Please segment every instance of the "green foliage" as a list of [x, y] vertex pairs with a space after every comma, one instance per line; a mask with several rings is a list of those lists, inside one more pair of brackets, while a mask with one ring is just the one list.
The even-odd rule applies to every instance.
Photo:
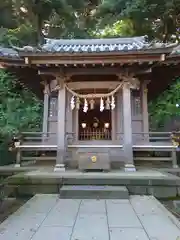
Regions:
[[180, 78], [178, 78], [175, 83], [170, 86], [166, 91], [156, 99], [149, 104], [149, 109], [151, 128], [154, 129], [158, 129], [162, 127], [163, 127], [165, 122], [172, 117], [176, 116], [180, 116], [180, 109], [176, 107], [176, 104], [180, 102]]
[[12, 4], [12, 0], [2, 0], [4, 1], [0, 1], [0, 27], [3, 26], [5, 28], [12, 28], [16, 27], [16, 16], [14, 14]]
[[11, 38], [20, 45], [35, 44], [42, 43], [44, 33], [47, 37], [66, 38], [87, 38], [97, 36], [105, 37], [118, 36], [127, 36], [148, 35], [151, 40], [155, 38], [165, 42], [169, 41], [180, 40], [179, 36], [180, 22], [180, 0], [159, 0], [158, 2], [153, 0], [106, 0], [102, 1], [98, 0], [78, 0], [80, 1], [66, 0], [5, 0], [0, 5], [0, 10], [2, 14], [0, 16], [0, 25], [7, 29], [11, 29], [4, 41], [7, 43], [7, 38]]
[[29, 91], [17, 85], [16, 81], [14, 77], [8, 73], [0, 69], [0, 136], [9, 136], [20, 131], [26, 131], [31, 130], [38, 131], [40, 128], [42, 112], [42, 108], [41, 104], [37, 98]]
[[[114, 22], [120, 19], [122, 20], [126, 20], [128, 19], [132, 21], [133, 25], [133, 29], [136, 35], [147, 35], [151, 38], [156, 38], [165, 42], [172, 40], [173, 37], [179, 41], [180, 14], [179, 16], [180, 8], [180, 0], [161, 0], [157, 1], [141, 0], [104, 0], [98, 7], [98, 11], [99, 21], [103, 26], [110, 22]], [[104, 14], [104, 18], [100, 17]]]
[[129, 36], [130, 37], [135, 35], [135, 32], [133, 31], [132, 22], [129, 20], [121, 20], [116, 22], [111, 25], [106, 25], [106, 27], [102, 30], [97, 30], [96, 34], [95, 32], [96, 37], [106, 37], [104, 38], [111, 37], [125, 37]]
[[18, 46], [23, 46], [27, 45], [27, 42], [30, 45], [36, 45], [36, 40], [35, 42], [36, 37], [36, 33], [35, 31], [30, 24], [23, 24], [18, 27], [19, 28], [9, 29], [0, 29], [0, 45], [6, 47], [10, 47], [12, 44]]
[[0, 165], [4, 165], [9, 163], [13, 163], [15, 160], [15, 152], [8, 152], [9, 143], [13, 135], [19, 132], [24, 131], [40, 131], [42, 120], [42, 105], [40, 101], [28, 90], [21, 87], [18, 83], [15, 77], [1, 69], [0, 72]]

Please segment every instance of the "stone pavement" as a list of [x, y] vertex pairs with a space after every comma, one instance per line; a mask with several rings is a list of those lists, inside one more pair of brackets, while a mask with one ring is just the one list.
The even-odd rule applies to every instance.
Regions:
[[30, 199], [27, 203], [0, 225], [0, 240], [50, 240], [121, 240], [175, 240], [180, 239], [180, 225], [177, 219], [165, 209], [163, 205], [151, 196], [130, 196], [130, 200], [115, 200], [63, 199], [59, 199], [57, 195], [41, 195], [39, 194]]

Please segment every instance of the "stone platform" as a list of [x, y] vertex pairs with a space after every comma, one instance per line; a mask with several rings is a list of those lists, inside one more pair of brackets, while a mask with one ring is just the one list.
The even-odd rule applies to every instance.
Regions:
[[60, 189], [60, 198], [63, 199], [87, 199], [129, 199], [129, 193], [127, 188], [123, 186], [99, 186], [93, 185], [95, 186], [89, 185], [63, 185]]
[[59, 187], [66, 185], [93, 185], [106, 186], [104, 185], [113, 186], [126, 186], [130, 194], [141, 195], [153, 195], [158, 198], [164, 198], [175, 197], [180, 196], [180, 178], [167, 172], [163, 172], [155, 170], [139, 170], [135, 172], [114, 171], [106, 172], [81, 172], [77, 170], [67, 170], [64, 172], [54, 172], [53, 169], [42, 168], [37, 170], [32, 170], [14, 175], [8, 179], [8, 185], [13, 187], [18, 185], [18, 193], [24, 195], [33, 195], [39, 193], [44, 193], [48, 194], [53, 193], [59, 193]]
[[116, 200], [107, 199], [102, 200], [88, 199], [59, 199], [57, 195], [36, 195], [23, 206], [0, 225], [0, 240], [41, 240], [39, 239], [48, 240], [93, 240], [117, 240], [121, 239], [130, 240], [178, 240], [180, 237], [180, 226], [179, 222], [171, 213], [167, 211], [161, 203], [151, 196], [130, 196], [130, 199]]

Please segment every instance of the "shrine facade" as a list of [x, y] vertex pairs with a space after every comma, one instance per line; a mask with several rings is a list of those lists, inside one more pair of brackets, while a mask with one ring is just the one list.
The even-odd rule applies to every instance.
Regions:
[[[148, 109], [148, 98], [152, 97], [159, 85], [154, 78], [155, 71], [159, 71], [163, 75], [163, 69], [172, 63], [171, 54], [176, 45], [172, 44], [149, 44], [144, 37], [136, 37], [132, 38], [99, 39], [77, 40], [63, 40], [47, 39], [46, 43], [40, 48], [34, 48], [29, 46], [22, 48], [14, 48], [13, 52], [16, 59], [10, 62], [3, 60], [2, 65], [7, 68], [16, 63], [16, 67], [27, 68], [35, 72], [39, 79], [39, 84], [44, 87], [44, 104], [43, 123], [41, 141], [34, 143], [31, 142], [24, 144], [24, 149], [29, 146], [32, 150], [34, 145], [45, 151], [57, 151], [55, 170], [65, 170], [66, 166], [77, 167], [82, 170], [91, 169], [99, 169], [108, 170], [114, 166], [122, 167], [126, 169], [135, 170], [134, 159], [134, 151], [138, 149], [143, 150], [151, 149], [155, 146], [167, 147], [170, 152], [175, 150], [171, 143], [162, 141], [159, 143], [150, 141]], [[38, 89], [38, 83], [30, 79], [28, 81], [33, 81]], [[150, 85], [151, 97], [148, 96], [149, 90]], [[177, 63], [172, 66], [177, 66]]]

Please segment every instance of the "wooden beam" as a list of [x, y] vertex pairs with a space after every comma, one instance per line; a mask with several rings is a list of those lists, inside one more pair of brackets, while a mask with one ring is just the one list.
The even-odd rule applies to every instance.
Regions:
[[140, 69], [136, 64], [136, 66], [122, 67], [90, 67], [86, 68], [82, 67], [72, 68], [68, 68], [66, 69], [62, 67], [58, 68], [53, 68], [39, 69], [38, 74], [41, 75], [57, 75], [62, 73], [67, 74], [72, 76], [75, 75], [115, 75], [120, 73], [127, 72], [127, 71], [131, 73], [137, 74], [141, 74], [149, 72], [151, 72], [151, 70], [148, 65], [143, 69], [142, 65]]
[[141, 63], [145, 62], [164, 61], [165, 59], [165, 55], [163, 54], [151, 54], [153, 55], [147, 54], [131, 54], [107, 55], [92, 55], [90, 54], [85, 56], [79, 55], [72, 55], [68, 56], [64, 55], [60, 56], [53, 54], [54, 55], [49, 55], [43, 56], [39, 55], [28, 57], [31, 64], [58, 64], [63, 65], [68, 64], [72, 65], [77, 64], [102, 64], [100, 65], [116, 63], [120, 64], [129, 63]]
[[102, 89], [102, 85], [103, 83], [103, 88], [111, 89], [115, 89], [118, 86], [119, 82], [120, 81], [110, 81], [106, 82], [96, 81], [97, 82], [91, 81], [84, 82], [80, 81], [82, 82], [71, 82], [67, 84], [68, 87], [73, 90], [86, 89]]

